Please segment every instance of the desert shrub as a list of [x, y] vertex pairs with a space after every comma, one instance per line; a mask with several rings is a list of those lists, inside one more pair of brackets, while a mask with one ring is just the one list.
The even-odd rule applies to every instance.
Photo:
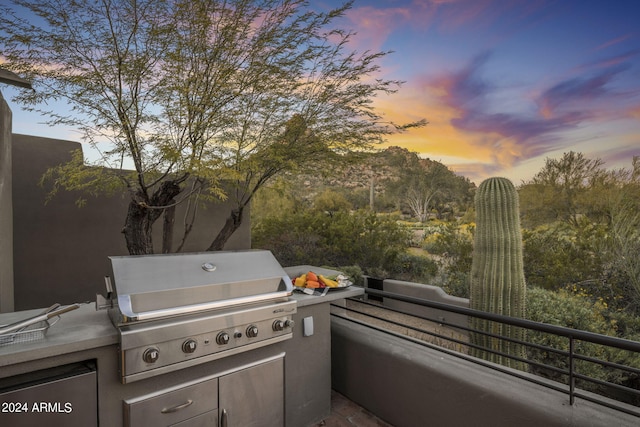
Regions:
[[602, 264], [597, 247], [600, 235], [593, 228], [576, 229], [563, 224], [550, 227], [540, 227], [533, 230], [523, 230], [523, 239], [524, 249], [523, 253], [526, 282], [531, 287], [539, 287], [547, 289], [560, 289], [566, 285], [600, 278], [602, 273]]
[[473, 223], [459, 225], [455, 223], [441, 223], [431, 227], [430, 233], [425, 240], [423, 248], [433, 255], [439, 267], [438, 277], [433, 284], [440, 286], [450, 295], [467, 298], [469, 297], [469, 276], [471, 269], [473, 250], [473, 235], [475, 227]]
[[[618, 336], [618, 322], [623, 321], [629, 323], [627, 333], [639, 326], [636, 320], [625, 314], [618, 313], [617, 318], [610, 313], [605, 304], [571, 293], [564, 289], [553, 291], [537, 288], [528, 289], [527, 300], [527, 316], [530, 320], [613, 336]], [[573, 343], [575, 352], [580, 355], [635, 367], [640, 367], [640, 358], [638, 354], [577, 340]], [[596, 363], [576, 359], [575, 369], [577, 373], [608, 382], [637, 386], [636, 376], [616, 369], [608, 368]], [[557, 368], [568, 370], [569, 360], [567, 356], [543, 349], [528, 348], [528, 356], [530, 360]], [[528, 342], [566, 352], [569, 350], [569, 342], [567, 338], [535, 331], [528, 331]], [[568, 376], [542, 367], [536, 367], [531, 370], [538, 374], [567, 384]], [[579, 379], [576, 384], [581, 388], [603, 394], [608, 395], [612, 392], [606, 386], [600, 386]], [[633, 402], [633, 397], [617, 395], [617, 398]]]
[[345, 266], [356, 265], [363, 269], [365, 274], [386, 277], [401, 264], [402, 257], [406, 254], [409, 238], [409, 232], [391, 216], [383, 216], [367, 211], [358, 211], [354, 212], [340, 211], [329, 214], [318, 211], [305, 211], [285, 214], [278, 217], [265, 218], [252, 231], [253, 248], [270, 249], [282, 265], [308, 264], [315, 265]]
[[388, 276], [400, 280], [412, 281], [422, 283], [431, 283], [438, 273], [438, 264], [433, 260], [423, 256], [404, 253], [397, 258], [396, 262], [389, 266]]

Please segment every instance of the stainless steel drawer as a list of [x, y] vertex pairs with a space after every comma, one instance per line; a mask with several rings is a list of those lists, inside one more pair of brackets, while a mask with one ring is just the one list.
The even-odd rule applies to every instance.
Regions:
[[[37, 427], [48, 426], [88, 427], [97, 426], [97, 385], [96, 372], [91, 364], [73, 364], [30, 373], [4, 379], [0, 383], [0, 425], [5, 426]], [[12, 383], [8, 387], [4, 383]]]
[[214, 410], [187, 420], [178, 423], [171, 426], [172, 427], [218, 427], [218, 411]]
[[[164, 426], [171, 426], [209, 412], [213, 411], [217, 414], [218, 396], [218, 379], [216, 378], [192, 384], [173, 387], [169, 389], [159, 391], [150, 395], [124, 401], [124, 410], [125, 426], [131, 427]], [[193, 424], [186, 423], [187, 427]]]

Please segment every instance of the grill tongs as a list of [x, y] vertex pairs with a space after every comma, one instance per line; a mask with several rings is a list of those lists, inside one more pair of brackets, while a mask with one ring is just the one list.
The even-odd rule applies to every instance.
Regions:
[[48, 311], [14, 323], [0, 327], [0, 335], [6, 334], [20, 330], [23, 330], [28, 327], [32, 325], [52, 318], [60, 315], [67, 312], [74, 310], [80, 307], [80, 305], [76, 303], [70, 305], [58, 308], [52, 311]]

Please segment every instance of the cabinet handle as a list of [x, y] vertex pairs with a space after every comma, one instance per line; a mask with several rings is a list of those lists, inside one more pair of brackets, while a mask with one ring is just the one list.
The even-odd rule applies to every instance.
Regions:
[[228, 425], [228, 414], [226, 409], [224, 409], [222, 410], [221, 419], [221, 426], [219, 427], [227, 427]]
[[172, 407], [166, 408], [161, 409], [161, 413], [165, 414], [172, 413], [176, 412], [189, 406], [194, 402], [190, 399], [185, 402], [181, 404]]

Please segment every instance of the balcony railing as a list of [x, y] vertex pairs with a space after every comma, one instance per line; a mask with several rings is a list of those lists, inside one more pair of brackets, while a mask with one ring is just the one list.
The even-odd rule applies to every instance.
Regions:
[[[603, 351], [595, 353], [607, 354], [605, 349], [628, 352], [628, 359], [635, 357], [640, 362], [640, 342], [634, 341], [553, 325], [479, 311], [464, 307], [368, 288], [365, 294], [380, 302], [355, 300], [339, 308], [348, 310], [343, 315], [339, 309], [332, 314], [434, 349], [434, 341], [449, 344], [436, 346], [439, 350], [451, 355], [566, 394], [572, 406], [577, 397], [640, 418], [640, 371], [637, 367], [604, 359], [581, 351], [586, 343]], [[555, 338], [554, 342], [565, 341], [565, 345], [553, 346], [541, 345], [527, 340], [520, 341], [471, 328], [459, 322], [448, 322], [442, 312], [477, 318], [525, 329], [530, 333], [543, 333]], [[478, 345], [467, 338], [473, 334], [483, 334], [495, 340], [507, 340], [523, 346], [527, 349], [528, 357], [524, 358], [498, 352]], [[467, 352], [471, 348], [513, 359], [523, 363], [528, 367], [527, 372], [509, 368], [471, 356]], [[382, 308], [392, 313], [410, 316], [445, 328], [448, 332], [442, 332], [441, 328], [413, 326], [401, 320], [394, 320], [384, 313], [377, 314], [371, 308]], [[587, 366], [598, 366], [609, 372], [615, 372], [628, 380], [626, 385], [589, 375]], [[398, 301], [426, 308], [425, 315], [417, 315], [413, 309], [410, 313], [403, 310], [386, 308], [383, 304], [387, 300]], [[395, 325], [432, 338], [430, 339], [417, 339], [400, 332], [395, 332], [385, 325]], [[429, 316], [429, 311], [439, 315]], [[459, 332], [451, 334], [452, 330]]]

